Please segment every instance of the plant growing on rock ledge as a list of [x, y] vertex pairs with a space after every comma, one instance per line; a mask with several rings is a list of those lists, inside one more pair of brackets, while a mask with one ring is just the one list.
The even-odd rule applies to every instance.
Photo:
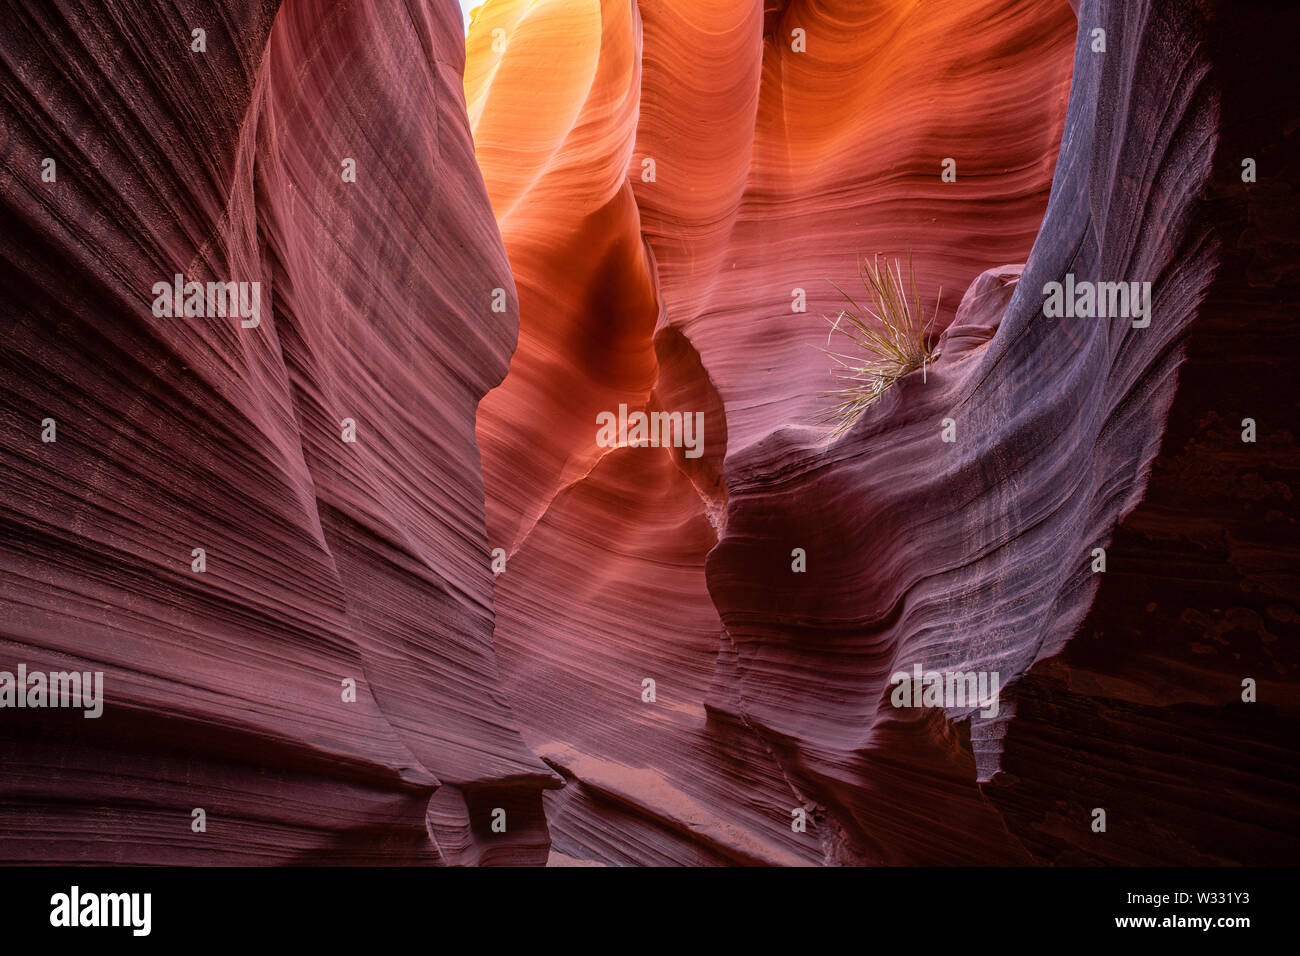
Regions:
[[[906, 285], [898, 259], [892, 269], [876, 255], [870, 263], [860, 259], [860, 276], [869, 295], [869, 306], [864, 308], [835, 285], [848, 304], [836, 317], [825, 316], [832, 326], [825, 351], [838, 365], [832, 371], [837, 387], [824, 394], [833, 404], [818, 421], [833, 426], [828, 438], [837, 438], [849, 430], [865, 410], [875, 403], [891, 385], [907, 374], [924, 367], [938, 357], [939, 351], [929, 345], [930, 333], [938, 307], [926, 319], [920, 302], [910, 253]], [[836, 331], [847, 337], [846, 352], [829, 348]]]

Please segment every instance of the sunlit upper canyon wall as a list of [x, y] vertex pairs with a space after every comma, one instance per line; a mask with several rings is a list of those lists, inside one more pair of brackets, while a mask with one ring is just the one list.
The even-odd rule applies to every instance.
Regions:
[[[1282, 35], [1226, 5], [1153, 2], [789, 2], [489, 0], [464, 20], [450, 0], [388, 5], [317, 0], [125, 3], [119, 17], [33, 0], [2, 12], [3, 339], [0, 671], [102, 673], [102, 715], [51, 707], [0, 709], [0, 858], [26, 862], [566, 864], [1217, 863], [1286, 861], [1300, 848], [1295, 766], [1296, 428], [1277, 370], [1295, 365], [1295, 247], [1285, 228], [1296, 172], [1282, 107], [1258, 101]], [[860, 260], [910, 261], [930, 326], [925, 367], [897, 379], [840, 435], [829, 431], [837, 314], [862, 295]], [[1150, 320], [1045, 309], [1045, 289], [1125, 282], [1150, 290]], [[996, 675], [993, 697], [897, 706], [897, 673]], [[185, 282], [257, 284], [257, 320], [189, 298]], [[674, 416], [690, 438], [636, 442], [626, 423]], [[1259, 417], [1260, 441], [1244, 445], [1237, 422]], [[1246, 155], [1268, 176], [1244, 179]]]

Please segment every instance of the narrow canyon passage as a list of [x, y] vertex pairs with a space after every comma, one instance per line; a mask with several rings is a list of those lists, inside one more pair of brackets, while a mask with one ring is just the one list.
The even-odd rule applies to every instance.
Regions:
[[[1026, 259], [1046, 205], [1069, 89], [1074, 22], [1066, 10], [1023, 5], [1002, 22], [893, 9], [788, 10], [778, 17], [691, 4], [491, 3], [473, 10], [467, 38], [466, 95], [478, 159], [512, 266], [520, 302], [520, 341], [506, 379], [479, 406], [490, 544], [509, 554], [508, 568], [496, 576], [494, 640], [509, 700], [528, 744], [571, 783], [546, 797], [553, 849], [565, 858], [618, 862], [1021, 860], [1024, 855], [979, 795], [969, 757], [941, 721], [895, 731], [875, 710], [900, 643], [867, 617], [836, 626], [855, 666], [833, 661], [838, 707], [828, 709], [824, 670], [792, 701], [801, 659], [824, 643], [805, 625], [778, 621], [785, 656], [764, 663], [738, 647], [716, 614], [704, 561], [728, 526], [724, 459], [786, 427], [809, 426], [826, 401], [825, 319], [867, 250], [916, 256], [925, 298], [940, 298], [939, 330], [951, 323], [964, 287], [984, 269]], [[598, 447], [593, 420], [622, 404], [704, 414], [708, 459], [696, 469], [678, 449]], [[751, 587], [780, 590], [792, 549], [773, 540], [744, 572]], [[812, 769], [798, 750], [819, 722], [833, 727], [836, 770]], [[844, 524], [877, 548], [904, 528], [856, 522]], [[936, 161], [962, 143], [960, 185], [935, 177]], [[898, 780], [886, 755], [902, 746], [913, 774], [934, 775], [920, 785]], [[778, 702], [791, 704], [790, 726], [751, 723], [752, 715]], [[924, 835], [939, 805], [955, 839], [935, 847]], [[868, 594], [888, 585], [849, 558], [856, 585]], [[791, 830], [796, 809], [816, 819], [816, 841]], [[999, 834], [958, 850], [957, 832]], [[784, 42], [802, 28], [815, 55]], [[963, 120], [931, 105], [939, 90]], [[898, 68], [903, 53], [926, 73]], [[917, 452], [920, 473], [939, 467]], [[637, 692], [653, 680], [653, 702]], [[751, 682], [765, 678], [758, 701]]]
[[[68, 0], [1, 3], [0, 317], [0, 855], [7, 863], [528, 865], [1231, 864], [1293, 861], [1300, 842], [1297, 730], [1297, 375], [1294, 109], [1268, 90], [1289, 53], [1286, 31], [1220, 0], [745, 0], [489, 0], [469, 11], [446, 0], [124, 0], [103, 10]], [[828, 427], [837, 335], [874, 257], [913, 273], [929, 330], [922, 369], [892, 376], [842, 434]], [[59, 707], [27, 675], [100, 676], [102, 714]]]

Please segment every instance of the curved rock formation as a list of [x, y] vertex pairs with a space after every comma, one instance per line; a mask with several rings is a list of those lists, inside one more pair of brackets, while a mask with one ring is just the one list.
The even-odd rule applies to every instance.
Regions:
[[[518, 862], [545, 858], [539, 789], [560, 782], [523, 744], [497, 686], [482, 488], [472, 424], [478, 399], [504, 375], [516, 332], [512, 281], [474, 161], [460, 85], [463, 55], [453, 10], [431, 6], [421, 18], [394, 20], [368, 5], [297, 0], [226, 11], [140, 7], [117, 23], [39, 2], [4, 13], [6, 43], [4, 177], [6, 297], [20, 308], [6, 319], [4, 522], [5, 659], [0, 669], [103, 671], [106, 702], [101, 720], [57, 711], [4, 712], [6, 859], [135, 862], [414, 861], [464, 857], [460, 831], [480, 831], [474, 853]], [[261, 324], [247, 329], [238, 318], [156, 318], [151, 287], [177, 273], [199, 281], [260, 282]], [[513, 839], [490, 844], [490, 812], [509, 805]], [[57, 181], [41, 182], [42, 156], [56, 158]], [[509, 309], [492, 311], [493, 287], [505, 288]], [[192, 29], [205, 29], [205, 52], [190, 49]], [[56, 442], [41, 441], [45, 418], [57, 422]], [[206, 832], [191, 826], [194, 808], [206, 811]]]
[[[103, 672], [102, 718], [71, 708], [0, 708], [0, 859], [21, 862], [571, 864], [1257, 863], [1293, 860], [1300, 838], [1295, 766], [1297, 606], [1296, 302], [1294, 107], [1283, 99], [1287, 30], [1222, 3], [988, 0], [964, 4], [671, 0], [486, 0], [462, 40], [457, 12], [443, 0], [383, 6], [329, 0], [129, 1], [114, 16], [62, 1], [15, 0], [0, 13], [0, 288], [4, 295], [0, 469], [0, 704], [6, 672]], [[898, 381], [837, 440], [814, 424], [829, 402], [828, 325], [865, 254], [914, 259], [923, 303], [937, 303], [938, 360]], [[1045, 288], [1062, 283], [1151, 282], [1151, 322], [1049, 315]], [[895, 707], [893, 675], [913, 670], [999, 675], [998, 699]], [[257, 314], [158, 314], [175, 277], [256, 287]], [[677, 424], [667, 446], [600, 431], [601, 415]]]
[[[1033, 251], [1012, 290], [1010, 275], [982, 277], [965, 300], [967, 312], [949, 332], [964, 336], [970, 324], [997, 329], [986, 343], [943, 352], [924, 379], [912, 374], [870, 410], [847, 437], [825, 448], [817, 435], [783, 432], [729, 463], [730, 506], [725, 536], [709, 561], [711, 592], [739, 653], [749, 722], [795, 744], [787, 759], [830, 805], [843, 806], [854, 822], [845, 835], [867, 858], [902, 832], [923, 846], [930, 830], [929, 781], [912, 779], [908, 750], [876, 726], [896, 722], [889, 680], [898, 671], [980, 672], [1000, 675], [1000, 707], [947, 706], [950, 718], [968, 719], [980, 781], [998, 771], [1001, 740], [1014, 713], [1014, 685], [1033, 664], [1060, 651], [1085, 615], [1100, 577], [1093, 573], [1093, 548], [1109, 546], [1110, 529], [1138, 503], [1173, 392], [1178, 342], [1208, 281], [1213, 251], [1190, 206], [1208, 176], [1213, 117], [1191, 38], [1153, 30], [1166, 44], [1144, 49], [1138, 64], [1129, 25], [1104, 9], [1083, 7], [1081, 23], [1100, 22], [1111, 46], [1104, 58], [1090, 52], [1088, 30], [1080, 30], [1070, 110], [1050, 204]], [[1076, 282], [1150, 281], [1155, 303], [1148, 328], [1131, 319], [1053, 318], [1045, 315], [1043, 289], [1070, 274]], [[1116, 101], [1147, 109], [1147, 95], [1169, 111], [1169, 122], [1124, 122]], [[818, 586], [788, 572], [790, 546], [805, 548]], [[794, 678], [829, 672], [840, 676], [835, 697]], [[903, 820], [881, 814], [874, 789], [887, 789]], [[1153, 177], [1139, 182], [1125, 171], [1154, 163]], [[878, 762], [904, 768], [886, 785]], [[1139, 212], [1100, 217], [1093, 210]], [[1169, 61], [1186, 65], [1166, 74]]]
[[[570, 780], [548, 812], [556, 848], [566, 859], [694, 861], [715, 842], [697, 832], [694, 848], [671, 849], [688, 805], [742, 821], [725, 803], [736, 792], [769, 811], [747, 822], [746, 839], [788, 830], [787, 808], [806, 808], [818, 822], [801, 846], [822, 860], [848, 862], [1010, 862], [1052, 858], [1035, 815], [1056, 818], [1062, 796], [997, 775], [1024, 674], [1065, 647], [1094, 600], [1093, 552], [1141, 499], [1174, 392], [1181, 350], [1219, 254], [1197, 197], [1209, 179], [1217, 114], [1203, 42], [1207, 27], [1176, 3], [1129, 11], [1085, 4], [1076, 24], [1064, 8], [1027, 7], [1010, 16], [944, 17], [902, 5], [865, 14], [796, 6], [738, 17], [698, 4], [642, 4], [641, 101], [630, 174], [660, 309], [655, 342], [660, 384], [696, 380], [693, 402], [722, 412], [727, 460], [706, 470], [678, 456], [720, 541], [707, 560], [709, 593], [723, 621], [716, 650], [675, 641], [712, 617], [679, 598], [685, 536], [673, 525], [670, 561], [649, 540], [666, 505], [653, 474], [665, 456], [648, 449], [618, 449], [592, 471], [591, 425], [570, 446], [571, 475], [531, 533], [505, 532], [514, 563], [498, 581], [497, 645], [527, 740]], [[923, 376], [906, 379], [843, 440], [829, 447], [807, 424], [821, 406], [821, 313], [837, 303], [809, 277], [851, 269], [860, 250], [913, 252], [926, 300], [941, 286], [942, 359]], [[480, 440], [497, 440], [509, 404], [519, 436], [507, 466], [485, 456], [489, 514], [514, 505], [540, 467], [526, 457], [547, 419], [523, 394], [514, 369], [480, 414]], [[595, 296], [564, 301], [571, 251], [538, 258], [512, 233], [515, 206], [494, 205], [517, 278], [552, 290], [544, 306], [521, 309], [521, 338], [549, 334], [566, 308], [585, 309], [592, 327], [608, 319], [610, 272]], [[887, 706], [891, 675], [912, 668], [996, 672], [1005, 687], [996, 716], [970, 706], [947, 710], [948, 721]], [[1068, 274], [1081, 282], [1149, 281], [1157, 304], [1153, 325], [1045, 316], [1042, 288]], [[638, 678], [670, 671], [684, 690], [702, 655], [717, 661], [710, 693], [690, 691], [698, 742], [681, 742], [637, 694]], [[729, 792], [706, 793], [699, 776], [717, 742], [768, 754], [767, 786], [737, 776]], [[590, 401], [586, 344], [545, 356], [566, 400]], [[554, 171], [538, 191], [562, 236], [578, 221], [555, 196], [585, 196], [586, 180]], [[1185, 834], [1143, 860], [1197, 859]], [[476, 138], [487, 182], [513, 173]], [[898, 63], [927, 63], [945, 81], [939, 94]], [[573, 111], [603, 108], [610, 96], [594, 79]], [[1074, 811], [1071, 844], [1088, 841], [1091, 806]], [[1089, 859], [1135, 860], [1113, 841], [1089, 851]], [[479, 18], [470, 31], [471, 64], [493, 22]], [[960, 73], [969, 45], [992, 70]], [[956, 152], [956, 182], [940, 177], [942, 159]], [[808, 576], [791, 571], [795, 547], [807, 552]], [[508, 99], [509, 82], [497, 74], [492, 101]], [[1073, 68], [1058, 54], [1077, 32]], [[1054, 200], [1039, 223], [1055, 161]], [[946, 419], [960, 431], [956, 443], [941, 440]], [[529, 8], [539, 32], [551, 8]], [[601, 55], [623, 56], [606, 32]], [[540, 618], [535, 610], [554, 594], [565, 595]], [[552, 450], [570, 439], [547, 432]]]

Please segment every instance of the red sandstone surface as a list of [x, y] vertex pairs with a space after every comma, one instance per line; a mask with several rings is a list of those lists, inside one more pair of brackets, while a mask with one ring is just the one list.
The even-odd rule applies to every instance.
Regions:
[[[106, 712], [0, 709], [0, 859], [10, 862], [574, 864], [1241, 863], [1293, 861], [1300, 842], [1297, 766], [1296, 289], [1294, 120], [1241, 65], [1246, 49], [1268, 64], [1279, 31], [1213, 4], [979, 0], [966, 4], [543, 0], [487, 0], [464, 35], [450, 2], [128, 2], [112, 13], [42, 0], [1, 12], [0, 335], [0, 669], [103, 671]], [[816, 424], [830, 386], [826, 315], [842, 308], [861, 256], [913, 257], [922, 301], [937, 304], [938, 360], [899, 381], [840, 438]], [[1041, 289], [1064, 278], [1151, 282], [1153, 321], [1047, 318]], [[998, 714], [975, 707], [893, 708], [890, 675], [913, 667], [999, 673]], [[153, 315], [151, 286], [179, 274], [197, 281], [259, 282], [261, 321]], [[702, 414], [703, 451], [599, 443], [596, 416], [620, 408]], [[1242, 183], [1241, 157], [1259, 159], [1259, 182]], [[1259, 419], [1257, 443], [1239, 440], [1245, 416]], [[1090, 828], [1096, 806], [1111, 814], [1105, 837]]]

